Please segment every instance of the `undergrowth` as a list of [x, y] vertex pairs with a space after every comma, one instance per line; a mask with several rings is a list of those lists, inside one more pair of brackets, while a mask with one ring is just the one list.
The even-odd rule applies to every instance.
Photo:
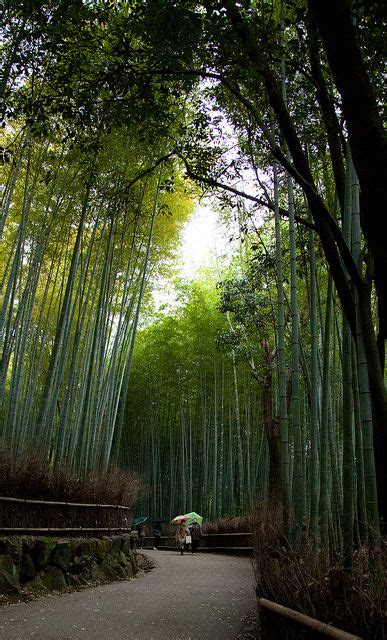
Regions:
[[137, 501], [141, 487], [141, 479], [134, 474], [111, 466], [105, 473], [98, 474], [90, 473], [84, 477], [76, 476], [70, 469], [53, 467], [45, 458], [37, 453], [32, 452], [16, 458], [9, 448], [3, 447], [0, 451], [0, 496], [29, 499], [89, 503], [121, 504], [132, 508]]
[[[257, 595], [301, 612], [312, 617], [369, 640], [386, 638], [385, 617], [387, 606], [385, 569], [387, 565], [386, 548], [384, 544], [376, 565], [370, 566], [368, 550], [364, 547], [354, 551], [352, 575], [348, 575], [344, 570], [340, 553], [332, 562], [323, 562], [311, 540], [304, 538], [299, 549], [295, 550], [283, 534], [282, 519], [278, 511], [260, 506], [251, 521], [251, 529], [254, 533], [256, 589]], [[300, 634], [300, 627], [289, 623], [285, 624], [272, 614], [265, 614], [272, 632], [277, 624], [275, 633], [284, 640], [288, 638], [310, 637]]]
[[250, 531], [250, 518], [247, 516], [239, 516], [235, 517], [220, 518], [214, 521], [203, 521], [203, 533], [209, 534], [212, 533], [244, 533]]

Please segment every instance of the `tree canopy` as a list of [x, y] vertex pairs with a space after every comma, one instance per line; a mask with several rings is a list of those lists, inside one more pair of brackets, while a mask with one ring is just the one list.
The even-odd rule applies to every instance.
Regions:
[[[4, 2], [3, 89], [0, 340], [0, 394], [3, 437], [19, 454], [30, 446], [41, 447], [53, 467], [67, 465], [79, 473], [106, 469], [113, 459], [141, 471], [150, 489], [146, 505], [154, 512], [198, 505], [212, 516], [242, 512], [251, 506], [256, 496], [274, 496], [281, 510], [286, 534], [299, 546], [307, 529], [325, 557], [339, 546], [350, 571], [354, 541], [379, 548], [379, 516], [386, 517], [386, 397], [384, 376], [386, 331], [386, 254], [381, 213], [386, 209], [385, 136], [381, 120], [383, 35], [378, 1], [316, 0], [132, 0], [73, 2]], [[180, 307], [168, 316], [152, 310], [151, 286], [169, 273], [182, 226], [198, 197], [212, 193], [224, 218], [233, 220], [240, 243], [230, 264], [219, 276], [179, 285]], [[147, 309], [147, 326], [141, 323], [141, 309]]]

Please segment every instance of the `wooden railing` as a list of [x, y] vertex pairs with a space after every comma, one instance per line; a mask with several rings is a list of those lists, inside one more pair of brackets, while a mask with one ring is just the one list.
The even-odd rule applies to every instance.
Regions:
[[[202, 551], [213, 552], [247, 554], [249, 555], [253, 553], [253, 549], [251, 533], [247, 532], [238, 532], [234, 533], [217, 533], [203, 534], [199, 549]], [[176, 543], [175, 538], [172, 534], [171, 536], [161, 536], [159, 549], [172, 549], [176, 548]], [[154, 537], [145, 537], [144, 544], [145, 549], [153, 548]]]
[[8, 497], [0, 497], [0, 535], [96, 535], [111, 532], [119, 533], [130, 530], [133, 515], [131, 508], [123, 505], [77, 503], [33, 500]]
[[232, 533], [211, 533], [203, 535], [203, 545], [209, 550], [216, 550], [229, 549], [238, 550], [241, 552], [253, 552], [253, 547], [252, 536], [250, 532], [234, 532]]
[[[331, 638], [335, 640], [362, 640], [362, 638], [337, 628], [294, 610], [279, 604], [263, 598], [257, 598], [258, 606], [266, 612], [279, 617], [285, 619], [287, 624], [294, 623], [296, 627], [306, 629], [313, 633], [314, 638], [320, 637]], [[269, 620], [262, 621], [262, 627], [268, 626], [270, 630], [272, 627]]]

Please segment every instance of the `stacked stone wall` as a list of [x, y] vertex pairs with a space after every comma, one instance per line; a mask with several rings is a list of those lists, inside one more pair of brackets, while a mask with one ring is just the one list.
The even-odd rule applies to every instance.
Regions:
[[73, 538], [57, 539], [50, 537], [14, 537], [0, 538], [0, 593], [5, 594], [29, 593], [34, 594], [56, 591], [63, 591], [68, 588], [128, 579], [134, 576], [138, 569], [135, 545], [135, 538], [131, 533], [119, 536], [111, 537], [77, 539]]

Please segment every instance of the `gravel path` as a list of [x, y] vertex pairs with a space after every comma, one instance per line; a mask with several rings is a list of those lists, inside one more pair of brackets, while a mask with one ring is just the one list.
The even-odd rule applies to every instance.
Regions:
[[255, 606], [254, 584], [251, 560], [237, 557], [205, 554], [185, 555], [167, 551], [150, 551], [143, 554], [155, 562], [155, 569], [142, 576], [126, 582], [120, 582], [62, 595], [48, 596], [26, 603], [20, 603], [0, 608], [0, 640], [25, 640], [31, 638], [39, 640], [192, 640], [196, 639], [233, 640], [240, 635], [245, 620], [250, 619]]

